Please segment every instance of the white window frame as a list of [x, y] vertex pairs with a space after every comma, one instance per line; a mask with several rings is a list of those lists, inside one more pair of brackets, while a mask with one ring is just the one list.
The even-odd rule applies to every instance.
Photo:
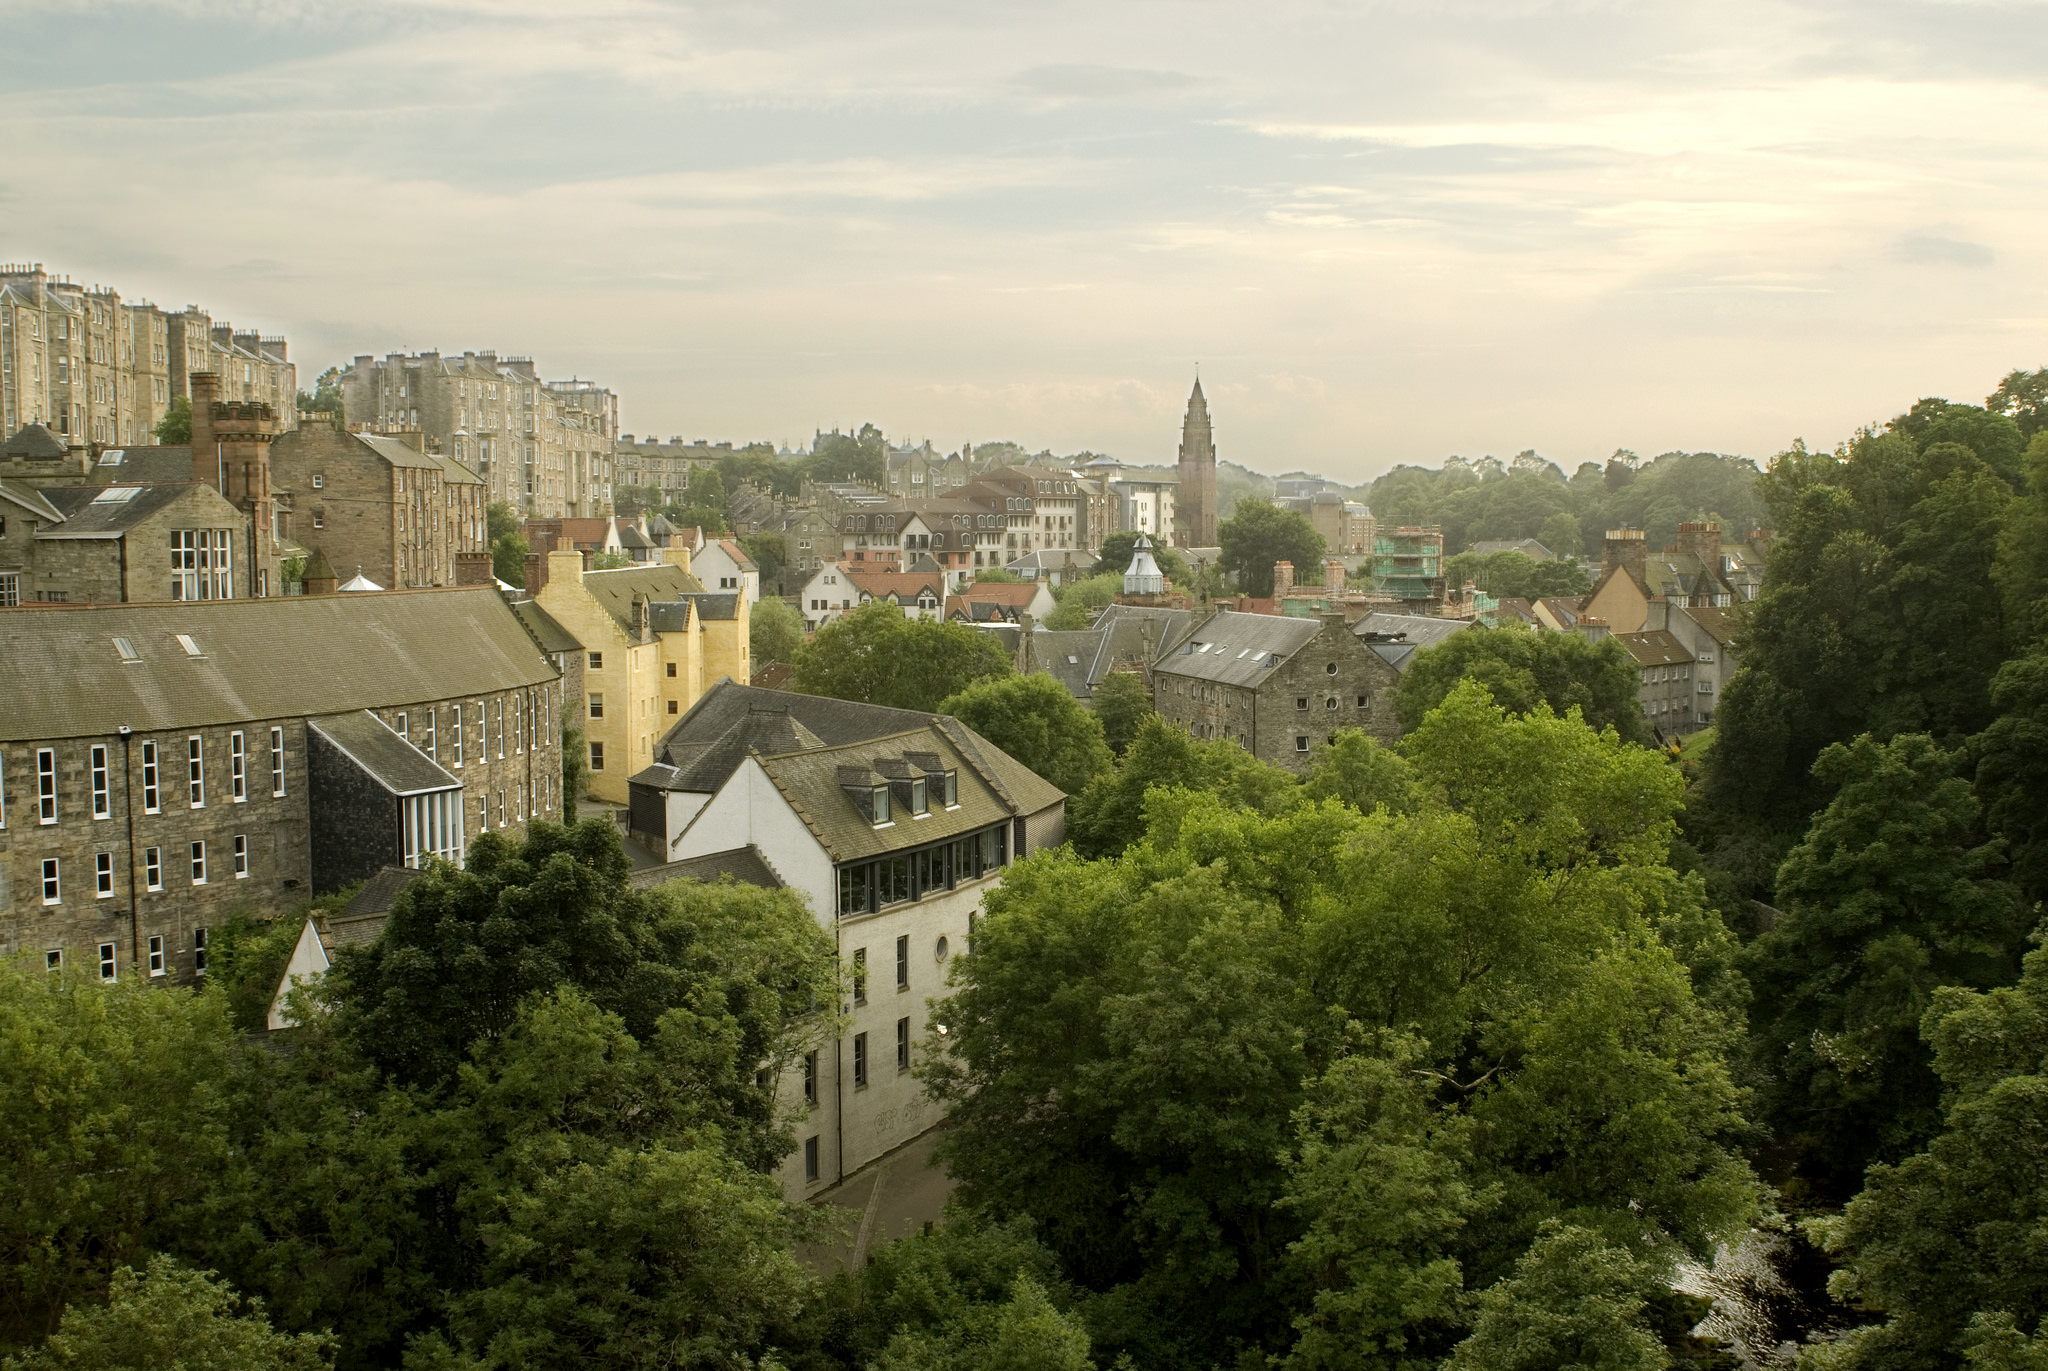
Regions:
[[118, 978], [117, 944], [112, 942], [103, 942], [98, 944], [98, 962], [99, 978], [102, 983], [114, 983]]
[[204, 976], [208, 970], [208, 952], [209, 930], [205, 927], [196, 927], [193, 932], [193, 944], [195, 968], [195, 975]]
[[150, 891], [159, 891], [163, 890], [161, 850], [159, 847], [152, 846], [145, 849], [144, 862], [146, 889]]
[[453, 751], [452, 768], [461, 769], [464, 765], [465, 740], [463, 706], [457, 703], [452, 706], [451, 731]]
[[190, 809], [205, 808], [204, 756], [205, 750], [203, 736], [191, 734], [188, 738], [188, 799]]
[[148, 975], [153, 978], [166, 976], [166, 963], [164, 939], [162, 935], [150, 935], [147, 941]]
[[59, 857], [43, 858], [41, 867], [42, 905], [49, 906], [61, 904], [61, 863]]
[[95, 880], [96, 898], [111, 898], [115, 895], [114, 882], [113, 853], [109, 851], [95, 852]]
[[145, 740], [142, 745], [144, 805], [144, 813], [153, 814], [160, 812], [160, 765], [158, 744], [153, 740]]
[[0, 830], [4, 830], [6, 826], [6, 797], [5, 774], [5, 760], [4, 751], [0, 751]]
[[208, 885], [208, 877], [206, 843], [204, 839], [192, 841], [189, 849], [193, 886]]
[[270, 729], [270, 743], [272, 774], [272, 797], [283, 797], [286, 793], [286, 784], [284, 746], [284, 729], [280, 726], [275, 726]]
[[427, 711], [426, 736], [426, 745], [424, 752], [438, 762], [438, 707], [430, 707]]
[[58, 821], [56, 788], [57, 776], [55, 750], [50, 748], [37, 749], [38, 797], [39, 824], [43, 826], [55, 825]]
[[111, 818], [108, 755], [108, 747], [102, 743], [91, 746], [90, 753], [92, 796], [92, 816], [96, 819]]
[[247, 761], [245, 735], [241, 730], [230, 732], [230, 752], [231, 798], [234, 803], [245, 803], [247, 798]]
[[234, 876], [238, 879], [246, 879], [249, 874], [249, 854], [246, 834], [234, 834], [233, 840]]

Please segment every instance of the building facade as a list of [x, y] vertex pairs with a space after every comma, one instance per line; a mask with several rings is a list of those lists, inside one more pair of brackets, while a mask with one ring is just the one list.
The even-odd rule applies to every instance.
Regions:
[[0, 953], [97, 968], [102, 977], [181, 981], [204, 974], [207, 932], [241, 910], [265, 917], [301, 909], [311, 896], [349, 886], [384, 865], [417, 866], [435, 856], [460, 863], [469, 836], [561, 814], [558, 675], [493, 589], [379, 595], [223, 600], [40, 609], [0, 618], [0, 692], [10, 703], [0, 714]]
[[133, 601], [222, 599], [250, 593], [235, 554], [247, 551], [245, 515], [212, 487], [201, 483], [55, 487], [37, 492], [0, 479], [0, 609], [35, 603], [119, 603]]
[[1175, 521], [1172, 535], [1175, 546], [1207, 548], [1219, 546], [1216, 456], [1210, 413], [1198, 378], [1189, 397], [1178, 454]]
[[350, 432], [325, 422], [312, 422], [278, 438], [270, 447], [271, 476], [283, 504], [279, 533], [298, 547], [320, 553], [344, 580], [359, 572], [384, 589], [456, 586], [461, 555], [488, 551], [486, 491], [481, 477], [461, 462], [423, 449], [422, 435], [415, 429], [392, 435]]
[[504, 502], [532, 517], [597, 517], [611, 514], [613, 485], [612, 454], [617, 436], [618, 398], [595, 382], [543, 380], [532, 360], [484, 351], [444, 356], [437, 352], [358, 356], [340, 378], [344, 409], [350, 424], [379, 435], [418, 430], [421, 450], [450, 456], [479, 473], [485, 484], [487, 503]]

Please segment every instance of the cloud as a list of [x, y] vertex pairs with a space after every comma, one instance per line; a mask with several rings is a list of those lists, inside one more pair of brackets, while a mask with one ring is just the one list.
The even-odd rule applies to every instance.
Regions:
[[1991, 266], [1996, 258], [1993, 251], [1985, 245], [1966, 240], [1930, 234], [1910, 234], [1899, 237], [1893, 245], [1893, 254], [1898, 260], [1915, 265], [1948, 266], [1979, 268]]
[[1017, 73], [1015, 85], [1036, 95], [1083, 100], [1107, 100], [1185, 90], [1198, 84], [1198, 78], [1187, 73], [1137, 68], [1074, 64], [1056, 64], [1036, 67]]

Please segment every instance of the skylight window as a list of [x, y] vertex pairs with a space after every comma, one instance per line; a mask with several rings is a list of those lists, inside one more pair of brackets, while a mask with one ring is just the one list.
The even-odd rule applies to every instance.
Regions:
[[141, 487], [132, 485], [131, 487], [111, 487], [97, 494], [91, 503], [95, 505], [121, 504], [131, 501], [140, 493]]
[[122, 660], [128, 662], [139, 661], [139, 654], [129, 638], [117, 636], [111, 639]]
[[192, 657], [201, 657], [203, 653], [193, 637], [186, 634], [175, 634], [175, 638], [187, 654]]
[[99, 466], [117, 466], [122, 465], [125, 459], [125, 450], [115, 449], [104, 452], [99, 460]]

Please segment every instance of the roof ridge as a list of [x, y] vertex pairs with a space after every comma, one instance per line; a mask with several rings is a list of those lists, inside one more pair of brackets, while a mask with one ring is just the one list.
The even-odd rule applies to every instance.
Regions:
[[[1004, 803], [1014, 817], [1019, 812], [1020, 806], [974, 744], [983, 741], [973, 730], [953, 716], [936, 715], [933, 724], [955, 747]], [[964, 732], [972, 742], [966, 741], [954, 735], [954, 728]]]

